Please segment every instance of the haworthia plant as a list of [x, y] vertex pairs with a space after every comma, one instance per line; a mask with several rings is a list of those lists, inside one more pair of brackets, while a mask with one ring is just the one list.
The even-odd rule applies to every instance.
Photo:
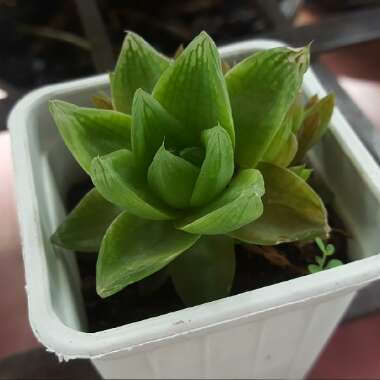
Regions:
[[316, 97], [305, 107], [300, 92], [304, 74], [309, 66], [309, 47], [298, 49], [279, 48], [256, 53], [226, 71], [214, 42], [203, 32], [173, 59], [166, 58], [134, 33], [128, 33], [111, 79], [111, 99], [101, 96], [92, 98], [97, 108], [84, 108], [58, 100], [50, 101], [50, 110], [61, 135], [71, 153], [91, 178], [94, 187], [68, 216], [52, 237], [53, 244], [72, 250], [99, 252], [96, 271], [98, 295], [104, 298], [165, 268], [165, 276], [170, 275], [176, 290], [186, 305], [193, 305], [228, 296], [234, 280], [235, 268], [234, 243], [236, 239], [248, 244], [271, 245], [328, 236], [329, 230], [326, 210], [320, 198], [306, 181], [312, 172], [301, 162], [306, 152], [320, 138], [327, 128], [334, 104], [332, 95], [319, 101]]

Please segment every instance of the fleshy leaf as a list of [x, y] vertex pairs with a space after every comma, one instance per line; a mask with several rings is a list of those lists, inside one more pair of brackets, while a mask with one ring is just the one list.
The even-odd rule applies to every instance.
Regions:
[[136, 90], [140, 88], [150, 93], [161, 75], [167, 68], [170, 64], [170, 60], [166, 57], [159, 53], [150, 45], [139, 36], [132, 32], [128, 32], [123, 44], [115, 69], [110, 78], [111, 82], [111, 89], [113, 105], [116, 110], [126, 113], [130, 113], [133, 99]]
[[122, 211], [120, 208], [107, 201], [100, 195], [96, 189], [91, 189], [82, 199], [79, 203], [69, 214], [53, 235], [51, 239], [54, 244], [70, 250], [84, 252], [97, 252], [100, 247], [101, 241], [107, 229], [112, 222]]
[[202, 132], [202, 140], [206, 154], [198, 177], [194, 189], [191, 199], [191, 206], [198, 207], [207, 203], [221, 193], [230, 181], [234, 172], [234, 154], [231, 140], [227, 132], [222, 127], [218, 126]]
[[293, 118], [287, 116], [282, 124], [281, 128], [279, 128], [266, 152], [265, 153], [262, 159], [265, 162], [271, 163], [280, 166], [287, 167], [291, 163], [295, 156], [297, 151], [298, 144], [296, 136], [292, 132], [293, 122]]
[[328, 127], [333, 113], [335, 102], [335, 96], [331, 94], [313, 104], [307, 111], [305, 117], [303, 124], [298, 134], [298, 149], [297, 154], [294, 160], [296, 162], [300, 162], [311, 147], [317, 143], [326, 131]]
[[295, 166], [289, 168], [289, 170], [290, 170], [304, 180], [307, 181], [310, 177], [313, 171], [313, 169], [311, 169], [307, 168], [305, 164], [301, 165]]
[[199, 173], [199, 168], [184, 159], [173, 154], [166, 150], [163, 144], [157, 152], [148, 170], [148, 182], [151, 189], [166, 203], [172, 207], [180, 209], [185, 208], [189, 206], [192, 192]]
[[140, 280], [158, 271], [167, 265], [180, 254], [189, 248], [198, 240], [199, 236], [176, 230], [170, 221], [152, 221], [135, 216], [124, 211], [115, 220], [108, 229], [103, 239], [97, 263], [96, 279], [97, 283], [97, 293], [103, 298], [110, 296], [119, 291], [128, 285]]
[[301, 128], [304, 116], [304, 108], [303, 95], [301, 92], [296, 98], [288, 113], [288, 117], [290, 118], [292, 125], [292, 132], [296, 134], [299, 130]]
[[317, 95], [313, 95], [313, 96], [309, 98], [305, 106], [305, 110], [309, 110], [311, 108], [317, 103], [319, 102], [319, 96]]
[[282, 243], [303, 240], [310, 240], [320, 236], [327, 236], [330, 231], [327, 220], [327, 213], [322, 201], [310, 186], [305, 181], [290, 170], [266, 163], [260, 163], [259, 169], [264, 177], [266, 192], [263, 198], [264, 210], [263, 214], [260, 218], [238, 230], [231, 233], [230, 236], [247, 243], [262, 245], [274, 245]]
[[241, 167], [253, 167], [260, 161], [270, 145], [273, 138], [282, 124], [287, 113], [298, 93], [302, 82], [303, 76], [309, 65], [309, 47], [296, 51], [285, 48], [272, 49], [254, 54], [238, 64], [227, 73], [226, 78], [235, 125], [236, 139], [235, 155], [238, 163]]
[[235, 256], [233, 239], [226, 236], [205, 236], [199, 240], [188, 250], [175, 259], [169, 267], [173, 283], [177, 292], [186, 306], [192, 306], [229, 296], [233, 283], [235, 272]]
[[180, 229], [191, 233], [209, 235], [223, 234], [237, 229], [255, 220], [260, 217], [263, 211], [263, 207], [261, 197], [264, 193], [264, 182], [262, 176], [258, 170], [252, 169], [247, 169], [241, 171], [230, 183], [226, 190], [215, 200], [206, 206], [195, 210], [182, 220], [179, 220], [176, 227]]
[[164, 220], [174, 218], [169, 210], [150, 193], [148, 186], [144, 177], [144, 173], [140, 171], [136, 164], [132, 153], [127, 150], [120, 150], [107, 155], [95, 158], [92, 163], [91, 172], [91, 178], [96, 188], [102, 195], [107, 200], [123, 208], [133, 214], [145, 218], [155, 220]]
[[109, 98], [104, 94], [97, 94], [99, 95], [94, 95], [91, 99], [96, 108], [100, 109], [113, 110], [112, 100]]
[[229, 134], [234, 144], [234, 130], [229, 98], [221, 66], [221, 62], [218, 51], [213, 41], [206, 33], [202, 33], [192, 41], [175, 61], [164, 73], [158, 82], [153, 92], [154, 97], [187, 129], [192, 132], [193, 140], [188, 146], [198, 145], [202, 130], [214, 127], [219, 123]]
[[186, 160], [199, 167], [201, 166], [203, 161], [205, 157], [205, 152], [203, 148], [199, 147], [189, 147], [180, 151], [180, 157], [181, 157]]
[[92, 159], [99, 155], [104, 155], [119, 149], [126, 149], [130, 148], [131, 138], [131, 120], [130, 116], [114, 111], [80, 107], [74, 105], [63, 101], [55, 100], [49, 103], [49, 109], [61, 135], [67, 147], [84, 170], [89, 173]]
[[140, 89], [136, 91], [132, 108], [132, 150], [138, 163], [141, 164], [143, 170], [147, 169], [157, 151], [165, 139], [165, 143], [169, 146], [186, 146], [186, 131], [181, 126], [152, 96]]

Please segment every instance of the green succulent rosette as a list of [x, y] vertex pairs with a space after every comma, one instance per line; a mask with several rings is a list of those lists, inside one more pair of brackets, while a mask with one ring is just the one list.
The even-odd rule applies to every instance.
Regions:
[[94, 187], [69, 214], [51, 238], [54, 244], [68, 249], [87, 252], [99, 252], [96, 271], [97, 291], [101, 297], [106, 297], [165, 268], [171, 278], [178, 293], [186, 305], [194, 305], [229, 295], [235, 274], [234, 240], [250, 244], [272, 245], [324, 236], [329, 233], [326, 210], [320, 198], [307, 182], [311, 170], [301, 163], [306, 152], [324, 134], [331, 116], [334, 100], [332, 95], [322, 100], [314, 99], [304, 107], [300, 94], [304, 74], [309, 66], [309, 48], [296, 49], [278, 48], [256, 53], [236, 65], [224, 75], [217, 47], [209, 36], [203, 31], [173, 60], [162, 55], [135, 33], [128, 33], [114, 71], [110, 76], [111, 99], [97, 98], [96, 103], [101, 109], [81, 107], [58, 100], [50, 101], [50, 111], [66, 145], [79, 164], [90, 176]]

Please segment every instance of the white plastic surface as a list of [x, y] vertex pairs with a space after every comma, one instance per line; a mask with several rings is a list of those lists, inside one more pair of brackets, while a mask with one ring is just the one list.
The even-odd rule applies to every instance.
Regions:
[[[56, 98], [87, 106], [91, 95], [107, 88], [107, 75], [94, 77], [46, 87], [31, 93], [21, 100], [12, 111], [9, 121], [12, 141], [19, 219], [23, 245], [30, 322], [36, 336], [48, 349], [56, 353], [61, 359], [90, 358], [103, 376], [111, 378], [302, 378], [308, 371], [358, 289], [380, 277], [380, 236], [378, 229], [380, 222], [380, 169], [337, 109], [333, 115], [331, 131], [311, 154], [312, 164], [328, 183], [336, 196], [335, 206], [349, 227], [354, 238], [349, 247], [352, 263], [330, 270], [284, 282], [206, 304], [96, 333], [87, 333], [76, 263], [72, 253], [52, 247], [49, 237], [64, 216], [63, 197], [69, 186], [84, 175], [67, 151], [48, 112], [47, 101]], [[233, 61], [238, 60], [254, 51], [279, 46], [277, 41], [254, 40], [228, 46], [221, 49], [222, 56]], [[304, 91], [309, 96], [316, 93], [322, 96], [326, 93], [310, 70], [305, 77]]]

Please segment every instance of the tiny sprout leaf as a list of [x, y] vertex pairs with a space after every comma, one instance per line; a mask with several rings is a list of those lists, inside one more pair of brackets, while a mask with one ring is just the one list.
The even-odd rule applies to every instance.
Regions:
[[227, 132], [222, 127], [218, 126], [213, 128], [202, 131], [202, 141], [204, 145], [206, 154], [197, 179], [191, 199], [191, 206], [198, 207], [207, 203], [221, 193], [230, 181], [234, 172], [234, 154], [231, 140]]
[[325, 255], [327, 256], [331, 256], [335, 253], [335, 249], [334, 245], [330, 244], [329, 243], [326, 247], [325, 251]]
[[285, 48], [272, 49], [254, 54], [238, 64], [227, 73], [226, 78], [235, 125], [236, 137], [236, 149], [235, 154], [238, 164], [242, 167], [255, 167], [262, 158], [285, 118], [300, 89], [303, 76], [309, 65], [309, 47], [295, 51]]
[[261, 197], [264, 193], [264, 184], [263, 179], [259, 171], [254, 169], [247, 169], [240, 172], [231, 182], [227, 188], [218, 198], [207, 205], [191, 212], [184, 219], [177, 222], [176, 227], [187, 232], [198, 234], [211, 235], [223, 234], [237, 229], [258, 218], [262, 213], [263, 209]]
[[335, 253], [335, 249], [334, 245], [330, 244], [329, 243], [326, 247], [323, 241], [320, 237], [315, 238], [315, 242], [320, 250], [323, 254], [323, 257], [317, 256], [316, 255], [315, 260], [318, 265], [314, 264], [309, 266], [309, 272], [312, 273], [316, 272], [315, 267], [315, 266], [319, 268], [319, 272], [320, 271], [333, 268], [344, 264], [341, 261], [337, 259], [333, 259], [327, 262], [327, 264], [326, 265], [327, 256], [331, 256]]
[[315, 264], [310, 264], [308, 267], [309, 272], [312, 273], [316, 273], [322, 271], [323, 269], [319, 266]]
[[107, 229], [112, 222], [122, 211], [120, 208], [107, 201], [100, 195], [96, 189], [93, 189], [86, 194], [75, 208], [69, 214], [53, 235], [51, 239], [54, 244], [70, 250], [84, 252], [97, 252], [100, 247], [101, 241]]
[[113, 105], [116, 110], [126, 113], [130, 113], [133, 99], [136, 90], [140, 88], [150, 93], [161, 75], [169, 67], [170, 60], [158, 52], [150, 45], [140, 37], [134, 33], [129, 31], [123, 43], [121, 52], [117, 61], [115, 70], [110, 77], [112, 98]]
[[192, 306], [229, 296], [232, 287], [235, 271], [235, 256], [233, 239], [223, 236], [207, 236], [200, 239], [188, 250], [175, 259], [170, 265], [170, 271], [173, 283], [177, 292], [186, 306]]
[[142, 173], [136, 164], [132, 153], [127, 150], [120, 150], [107, 155], [95, 158], [92, 163], [91, 172], [91, 178], [96, 188], [103, 197], [109, 201], [140, 217], [155, 220], [163, 220], [170, 219], [174, 217], [170, 211], [150, 193], [148, 186]]
[[330, 260], [327, 264], [325, 269], [330, 269], [343, 265], [343, 262], [341, 260], [335, 259], [331, 259], [333, 260]]
[[325, 245], [323, 241], [320, 237], [316, 237], [318, 238], [315, 238], [315, 242], [322, 253], [325, 253]]
[[326, 236], [330, 230], [327, 220], [327, 213], [322, 201], [314, 191], [307, 183], [292, 172], [290, 170], [266, 163], [260, 163], [259, 169], [264, 177], [266, 192], [263, 198], [264, 210], [263, 214], [260, 218], [236, 231], [230, 233], [230, 236], [247, 243], [262, 245], [276, 245], [282, 243], [295, 241], [312, 239], [316, 236]]
[[335, 102], [335, 96], [331, 94], [313, 104], [306, 112], [304, 121], [302, 126], [298, 133], [298, 150], [294, 162], [300, 162], [304, 157], [308, 150], [319, 141], [327, 129], [333, 113]]
[[324, 258], [320, 256], [316, 256], [315, 259], [316, 263], [320, 266], [322, 267], [324, 263]]
[[152, 221], [135, 216], [124, 211], [115, 220], [108, 229], [102, 242], [96, 269], [97, 292], [101, 298], [105, 298], [119, 291], [128, 285], [143, 279], [166, 266], [180, 254], [189, 248], [198, 240], [199, 236], [174, 229], [172, 223], [168, 221]]
[[189, 146], [196, 145], [200, 142], [201, 130], [213, 127], [219, 123], [228, 132], [234, 144], [234, 130], [229, 98], [221, 66], [221, 62], [218, 51], [213, 41], [207, 34], [203, 32], [192, 41], [169, 68], [163, 74], [154, 89], [153, 96], [177, 119], [192, 133], [193, 139]]
[[165, 203], [174, 208], [181, 209], [189, 206], [193, 189], [199, 173], [199, 168], [184, 159], [173, 154], [166, 150], [163, 144], [154, 157], [153, 161], [148, 170], [148, 182], [150, 187]]
[[90, 172], [91, 162], [93, 158], [99, 155], [104, 155], [116, 150], [130, 148], [131, 122], [130, 116], [114, 111], [80, 107], [74, 105], [63, 101], [55, 100], [49, 103], [49, 109], [61, 135], [66, 145], [83, 169], [88, 173]]
[[132, 108], [132, 149], [136, 160], [141, 166], [142, 170], [146, 170], [150, 164], [154, 156], [164, 140], [170, 146], [186, 146], [185, 140], [186, 134], [181, 126], [152, 96], [140, 89], [136, 91]]

